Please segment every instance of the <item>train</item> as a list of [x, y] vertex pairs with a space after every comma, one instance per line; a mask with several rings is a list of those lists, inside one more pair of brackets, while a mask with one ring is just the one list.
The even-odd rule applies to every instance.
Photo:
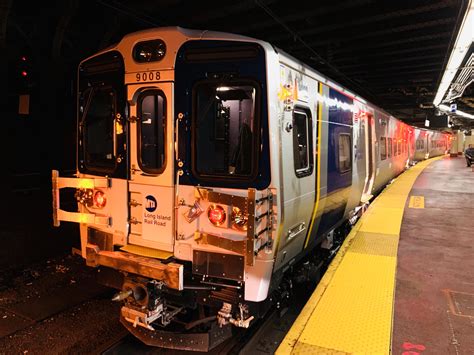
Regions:
[[[173, 27], [161, 27], [127, 34], [117, 43], [81, 61], [77, 71], [77, 126], [76, 173], [71, 176], [60, 176], [58, 169], [52, 171], [53, 225], [59, 227], [61, 222], [79, 223], [82, 256], [88, 266], [98, 268], [101, 282], [118, 290], [113, 301], [122, 302], [120, 320], [128, 330], [146, 344], [166, 348], [207, 351], [231, 337], [233, 330], [250, 326], [288, 296], [295, 273], [301, 276], [305, 271], [294, 267], [319, 250], [331, 250], [339, 230], [358, 217], [374, 197], [393, 179], [417, 161], [444, 154], [450, 149], [450, 133], [410, 126], [268, 42], [235, 34]], [[67, 192], [73, 192], [77, 207], [68, 210], [60, 203]]]

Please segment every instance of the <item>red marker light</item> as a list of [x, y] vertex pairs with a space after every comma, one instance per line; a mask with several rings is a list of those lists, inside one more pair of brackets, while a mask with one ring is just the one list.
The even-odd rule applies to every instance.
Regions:
[[105, 207], [107, 201], [106, 198], [105, 193], [99, 190], [97, 190], [94, 194], [93, 200], [94, 202], [94, 206], [98, 208], [102, 208]]
[[208, 218], [211, 223], [216, 226], [220, 226], [221, 225], [225, 222], [226, 218], [226, 213], [224, 209], [221, 206], [217, 205], [211, 205], [208, 210], [207, 215], [208, 213]]

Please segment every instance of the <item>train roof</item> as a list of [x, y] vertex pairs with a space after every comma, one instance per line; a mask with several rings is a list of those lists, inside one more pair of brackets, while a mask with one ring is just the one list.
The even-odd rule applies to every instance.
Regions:
[[[183, 40], [222, 40], [243, 41], [247, 42], [258, 43], [268, 51], [274, 51], [282, 59], [284, 63], [301, 71], [310, 72], [312, 77], [366, 105], [381, 113], [408, 125], [410, 125], [394, 116], [383, 109], [333, 80], [313, 67], [289, 54], [282, 49], [271, 44], [272, 43], [255, 38], [242, 35], [225, 32], [185, 28], [178, 26], [167, 26], [165, 27], [156, 27], [127, 34], [117, 43], [95, 54], [87, 59], [111, 50], [115, 49], [123, 43], [126, 42], [150, 39], [156, 38], [157, 35], [169, 33], [179, 33], [183, 38]], [[433, 130], [420, 127], [415, 127], [420, 129]]]

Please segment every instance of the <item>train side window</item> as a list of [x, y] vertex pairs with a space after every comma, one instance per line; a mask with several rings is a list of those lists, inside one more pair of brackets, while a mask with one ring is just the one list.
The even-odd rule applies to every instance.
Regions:
[[340, 173], [344, 173], [351, 170], [351, 136], [348, 134], [339, 134], [338, 143], [338, 169]]
[[421, 150], [424, 149], [424, 141], [420, 139], [416, 141], [416, 148], [417, 150]]
[[387, 141], [388, 145], [387, 143], [387, 156], [389, 159], [392, 155], [392, 138], [388, 138]]
[[116, 92], [110, 87], [102, 87], [89, 89], [84, 94], [84, 111], [81, 123], [83, 129], [85, 164], [87, 169], [98, 171], [110, 172], [114, 170], [116, 165], [114, 143], [114, 137], [115, 133], [114, 126], [114, 117], [116, 109]]
[[139, 158], [139, 164], [142, 170], [147, 173], [154, 174], [163, 172], [165, 165], [165, 154], [166, 110], [165, 106], [166, 102], [163, 94], [160, 91], [154, 90], [152, 91], [147, 91], [138, 99], [138, 114], [140, 118], [138, 126]]
[[385, 160], [387, 157], [387, 150], [386, 141], [386, 137], [381, 137], [380, 140], [380, 158], [381, 160]]
[[310, 112], [296, 107], [293, 114], [293, 122], [294, 126], [293, 133], [293, 139], [294, 165], [296, 176], [301, 177], [306, 176], [311, 174], [313, 169], [313, 158], [311, 153], [313, 152], [312, 143], [312, 124]]

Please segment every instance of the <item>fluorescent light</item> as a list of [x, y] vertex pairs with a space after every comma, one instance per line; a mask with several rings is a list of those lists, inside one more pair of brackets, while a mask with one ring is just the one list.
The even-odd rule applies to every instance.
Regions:
[[433, 103], [436, 107], [440, 104], [448, 89], [464, 58], [474, 39], [474, 4], [473, 0], [470, 0], [454, 46], [452, 51], [446, 68]]
[[[455, 110], [457, 111], [453, 114], [460, 116], [471, 119], [474, 119], [474, 115], [466, 113], [462, 111], [458, 110]], [[449, 106], [442, 104], [438, 106], [439, 109], [448, 113], [452, 113]]]

